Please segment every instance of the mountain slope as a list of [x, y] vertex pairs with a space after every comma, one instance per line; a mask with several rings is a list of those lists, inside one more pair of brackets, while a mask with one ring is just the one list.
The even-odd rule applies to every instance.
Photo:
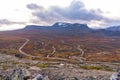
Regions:
[[[24, 34], [28, 35], [26, 34], [36, 35], [49, 36], [53, 37], [54, 35], [54, 37], [58, 36], [57, 37], [61, 36], [65, 37], [63, 36], [70, 36], [74, 37], [72, 36], [76, 37], [74, 36], [79, 37], [92, 37], [90, 36], [94, 37], [98, 37], [111, 36], [120, 36], [120, 28], [119, 26], [111, 27], [104, 29], [100, 29], [96, 30], [89, 28], [87, 24], [83, 24], [75, 23], [71, 24], [73, 23], [68, 23], [58, 22], [50, 26], [46, 26], [32, 25], [27, 25], [25, 28], [13, 31], [6, 31], [6, 33], [14, 34], [15, 35], [20, 34]], [[2, 33], [4, 32], [0, 32], [0, 34]]]
[[33, 25], [29, 25], [24, 28], [26, 30], [35, 30], [36, 29], [37, 30], [48, 29], [52, 30], [50, 29], [55, 30], [59, 29], [62, 30], [62, 29], [65, 30], [69, 30], [70, 29], [71, 31], [71, 28], [74, 32], [74, 30], [83, 31], [89, 31], [93, 29], [91, 29], [86, 25], [88, 24], [83, 24], [73, 23], [75, 24], [67, 23], [58, 22], [56, 23], [51, 26], [41, 26]]
[[86, 25], [88, 24], [83, 24], [73, 23], [75, 24], [67, 23], [58, 22], [56, 23], [51, 26], [43, 26], [29, 25], [27, 26], [23, 29], [20, 31], [25, 31], [23, 30], [28, 31], [32, 31], [35, 32], [33, 33], [38, 32], [42, 34], [45, 34], [51, 36], [55, 35], [64, 36], [81, 36], [79, 35], [84, 36], [92, 32], [93, 30]]
[[116, 31], [120, 31], [120, 26], [113, 26], [108, 28], [105, 30]]

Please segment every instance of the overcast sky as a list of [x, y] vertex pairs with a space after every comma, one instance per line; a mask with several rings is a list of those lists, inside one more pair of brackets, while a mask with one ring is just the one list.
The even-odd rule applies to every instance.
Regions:
[[25, 27], [25, 25], [29, 25], [33, 24], [40, 25], [51, 25], [55, 23], [56, 22], [64, 22], [81, 23], [88, 24], [90, 27], [95, 28], [101, 28], [114, 25], [120, 25], [120, 4], [119, 6], [120, 0], [0, 0], [0, 31], [3, 30], [11, 30]]

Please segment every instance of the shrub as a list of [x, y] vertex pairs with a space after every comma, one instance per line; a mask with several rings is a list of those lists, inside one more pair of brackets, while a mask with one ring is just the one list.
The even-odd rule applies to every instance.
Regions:
[[26, 57], [22, 54], [15, 54], [15, 57], [22, 58]]

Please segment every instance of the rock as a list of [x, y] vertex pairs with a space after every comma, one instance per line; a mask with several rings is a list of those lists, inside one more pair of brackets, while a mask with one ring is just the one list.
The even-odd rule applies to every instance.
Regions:
[[4, 74], [6, 73], [2, 73], [1, 75], [0, 73], [0, 80], [4, 80], [8, 77]]
[[14, 69], [12, 73], [5, 79], [8, 80], [24, 80], [24, 78], [23, 74], [22, 69]]
[[111, 75], [110, 80], [120, 80], [120, 72], [112, 74], [112, 77]]
[[43, 80], [43, 76], [40, 74], [39, 74], [34, 78], [31, 80]]
[[24, 77], [24, 79], [29, 79], [31, 75], [31, 73], [26, 69], [22, 69]]
[[51, 80], [47, 77], [49, 76], [46, 76], [42, 79], [45, 80]]
[[90, 76], [86, 79], [89, 80], [97, 80], [96, 76]]
[[38, 67], [34, 66], [32, 67], [30, 67], [29, 70], [35, 70], [40, 71], [42, 70]]
[[80, 80], [75, 77], [72, 78], [66, 78], [62, 80]]
[[117, 71], [119, 72], [112, 74], [113, 75], [109, 78], [112, 80], [120, 80], [120, 70], [118, 69]]
[[18, 68], [19, 69], [14, 69], [10, 74], [10, 76], [9, 74], [5, 80], [25, 80], [29, 79], [31, 75], [29, 71], [26, 70], [28, 69], [24, 69]]

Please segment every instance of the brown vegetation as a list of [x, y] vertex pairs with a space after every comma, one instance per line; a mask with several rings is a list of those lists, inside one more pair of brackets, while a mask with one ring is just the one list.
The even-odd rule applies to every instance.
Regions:
[[[42, 33], [43, 32], [37, 32], [31, 33], [33, 32], [24, 33], [20, 32], [15, 34], [10, 34], [6, 33], [5, 35], [1, 34], [0, 37], [0, 52], [6, 54], [14, 54], [12, 55], [18, 54], [18, 55], [20, 54], [18, 50], [21, 45], [25, 42], [24, 38], [27, 38], [31, 40], [27, 43], [27, 44], [23, 49], [23, 51], [34, 56], [39, 56], [41, 58], [46, 58], [50, 53], [50, 57], [54, 57], [71, 59], [71, 57], [76, 56], [76, 57], [80, 57], [81, 53], [78, 49], [77, 51], [77, 45], [80, 45], [82, 50], [86, 53], [83, 56], [87, 58], [87, 61], [98, 61], [115, 62], [119, 62], [120, 60], [120, 38], [118, 37], [94, 37], [90, 36], [84, 37], [79, 36], [81, 37], [75, 36], [59, 36], [55, 35], [55, 34], [50, 36]], [[52, 54], [51, 53], [53, 52], [53, 50], [52, 46], [54, 46], [56, 50], [54, 54]], [[32, 59], [34, 58], [28, 57], [26, 57]]]

